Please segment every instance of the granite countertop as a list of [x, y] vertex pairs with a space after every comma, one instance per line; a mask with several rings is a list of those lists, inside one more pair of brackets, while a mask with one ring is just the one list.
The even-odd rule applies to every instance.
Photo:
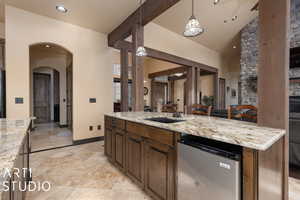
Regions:
[[[6, 180], [7, 177], [4, 177], [4, 173], [3, 173], [5, 169], [11, 169], [14, 167], [14, 163], [16, 159], [18, 154], [27, 130], [29, 126], [32, 119], [33, 118], [27, 118], [29, 119], [21, 120], [0, 119], [0, 183], [1, 183]], [[2, 184], [0, 184], [0, 200], [1, 198], [1, 190]]]
[[125, 112], [121, 113], [111, 113], [105, 115], [129, 121], [140, 123], [147, 125], [165, 129], [170, 130], [175, 132], [184, 133], [224, 142], [236, 145], [261, 151], [265, 151], [285, 135], [286, 131], [282, 129], [277, 129], [265, 127], [260, 127], [253, 123], [240, 121], [213, 117], [192, 115], [183, 115], [182, 119], [187, 121], [175, 123], [168, 124], [150, 121], [144, 119], [154, 117], [165, 117], [172, 118], [172, 114], [168, 113], [135, 112]]

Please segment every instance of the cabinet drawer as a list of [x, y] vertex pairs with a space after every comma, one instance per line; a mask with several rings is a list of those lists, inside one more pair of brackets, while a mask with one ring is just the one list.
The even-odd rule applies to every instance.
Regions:
[[125, 130], [125, 121], [123, 120], [112, 118], [112, 126], [115, 128], [122, 129], [120, 130]]
[[166, 130], [148, 126], [147, 128], [146, 126], [147, 134], [148, 138], [149, 138], [162, 144], [165, 144], [170, 146], [174, 146], [175, 134], [175, 133]]
[[140, 136], [151, 139], [158, 142], [162, 144], [165, 144], [170, 146], [174, 146], [175, 135], [173, 132], [162, 129], [157, 128], [148, 126], [141, 124], [131, 122], [127, 122], [127, 132], [133, 133]]
[[123, 120], [118, 119], [106, 116], [105, 117], [105, 128], [110, 128], [108, 129], [117, 128], [123, 130], [125, 129], [125, 121]]
[[107, 116], [105, 116], [105, 128], [112, 129], [112, 118]]
[[127, 122], [127, 124], [126, 131], [130, 133], [132, 133], [139, 136], [146, 137], [147, 137], [146, 132], [146, 126], [144, 125], [132, 122]]

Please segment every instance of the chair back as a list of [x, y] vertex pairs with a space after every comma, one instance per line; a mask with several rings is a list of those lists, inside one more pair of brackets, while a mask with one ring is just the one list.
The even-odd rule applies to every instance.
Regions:
[[205, 115], [210, 116], [211, 114], [212, 106], [207, 106], [199, 104], [194, 104], [192, 107], [192, 114], [199, 115]]
[[177, 104], [164, 104], [162, 107], [162, 112], [173, 113], [175, 113], [177, 110]]
[[236, 119], [244, 121], [255, 122], [257, 122], [257, 109], [255, 106], [251, 105], [232, 105], [234, 106], [230, 106], [228, 110], [228, 119]]

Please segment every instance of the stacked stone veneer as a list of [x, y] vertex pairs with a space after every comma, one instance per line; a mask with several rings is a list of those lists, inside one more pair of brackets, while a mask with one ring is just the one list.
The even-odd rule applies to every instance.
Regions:
[[[257, 90], [256, 92], [257, 82], [256, 80], [257, 76], [257, 71], [259, 52], [258, 18], [256, 18], [243, 29], [241, 35], [241, 71], [240, 75], [241, 87], [241, 98], [242, 104], [248, 104], [257, 105]], [[291, 0], [291, 28], [290, 32], [291, 48], [300, 47], [300, 0]], [[290, 96], [300, 96], [300, 83], [292, 83], [290, 86]], [[290, 77], [300, 77], [300, 68], [290, 69], [289, 73]]]

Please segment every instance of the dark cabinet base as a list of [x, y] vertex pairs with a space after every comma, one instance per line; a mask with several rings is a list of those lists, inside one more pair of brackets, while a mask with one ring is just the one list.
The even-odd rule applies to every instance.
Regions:
[[121, 170], [148, 194], [157, 200], [175, 200], [175, 184], [176, 186], [175, 178], [176, 170], [175, 157], [176, 153], [174, 140], [175, 140], [174, 133], [163, 130], [123, 121], [124, 123], [110, 117], [106, 117], [105, 120], [106, 127], [105, 128], [105, 153], [111, 163]]

